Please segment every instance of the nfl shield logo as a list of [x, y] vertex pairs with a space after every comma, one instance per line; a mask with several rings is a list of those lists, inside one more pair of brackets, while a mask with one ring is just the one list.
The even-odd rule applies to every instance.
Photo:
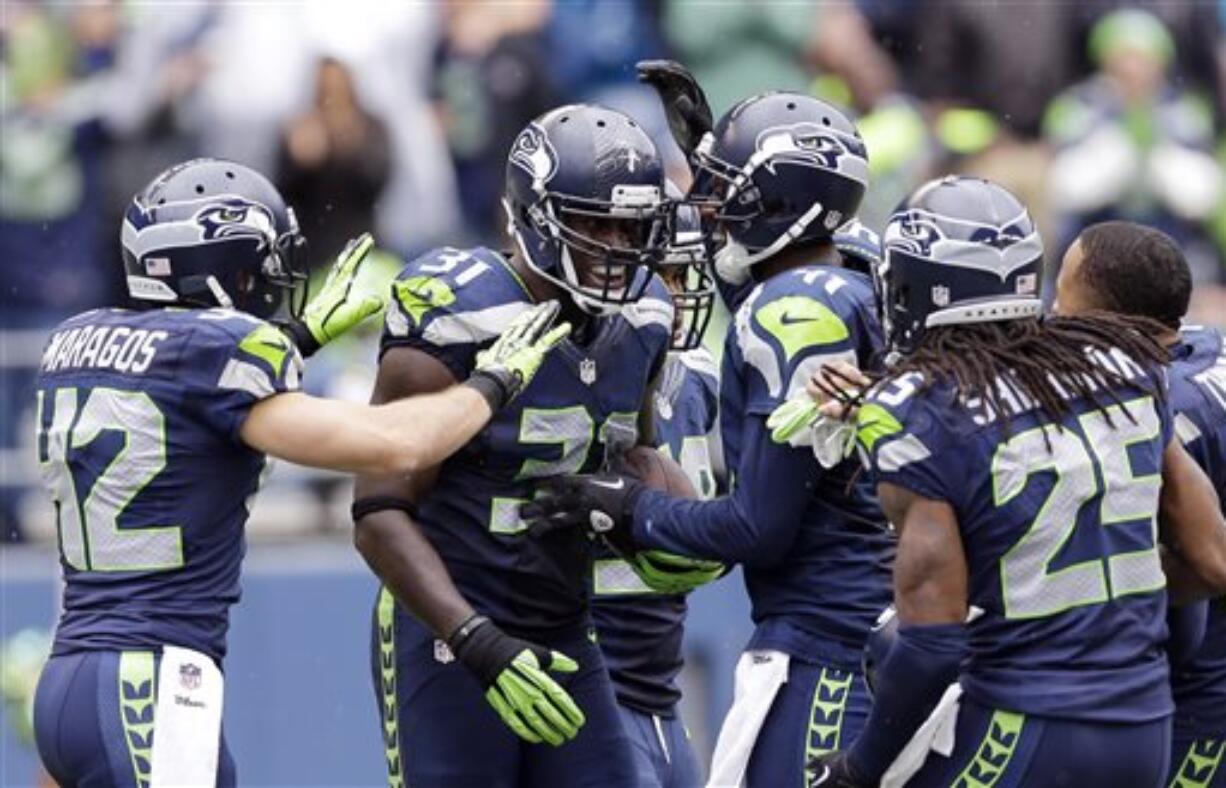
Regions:
[[580, 380], [586, 385], [592, 385], [595, 381], [597, 377], [597, 370], [595, 361], [591, 359], [585, 359], [580, 362], [579, 373]]
[[950, 302], [950, 292], [947, 286], [937, 285], [932, 287], [931, 295], [933, 303], [939, 307], [946, 307]]
[[181, 685], [185, 690], [196, 690], [201, 686], [202, 680], [202, 672], [200, 667], [191, 663], [180, 664], [179, 677]]
[[448, 664], [454, 662], [455, 658], [453, 653], [446, 642], [438, 639], [434, 640], [434, 660], [440, 664]]

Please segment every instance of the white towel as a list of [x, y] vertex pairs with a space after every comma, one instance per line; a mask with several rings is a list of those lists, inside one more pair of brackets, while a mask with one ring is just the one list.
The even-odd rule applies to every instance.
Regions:
[[734, 788], [743, 784], [746, 769], [760, 730], [778, 692], [788, 678], [789, 656], [779, 651], [762, 650], [744, 652], [738, 661], [735, 672], [734, 700], [721, 728], [713, 756], [708, 788]]
[[956, 681], [948, 687], [931, 714], [916, 732], [884, 774], [880, 784], [881, 788], [901, 788], [924, 764], [929, 752], [935, 752], [947, 758], [953, 751], [955, 742], [955, 731], [962, 689]]
[[224, 684], [223, 675], [211, 658], [194, 650], [166, 645], [163, 650], [159, 673], [154, 721], [154, 738], [152, 751], [151, 784], [154, 788], [168, 788], [172, 786], [215, 786], [219, 756]]

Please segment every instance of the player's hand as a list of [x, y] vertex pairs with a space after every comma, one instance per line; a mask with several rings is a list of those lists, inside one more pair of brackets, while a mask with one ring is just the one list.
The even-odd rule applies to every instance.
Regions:
[[807, 788], [869, 788], [872, 784], [858, 775], [848, 761], [845, 753], [835, 752], [812, 758], [806, 766], [811, 776]]
[[824, 417], [853, 422], [865, 395], [872, 384], [872, 380], [853, 364], [845, 361], [838, 361], [831, 364], [823, 364], [811, 377], [806, 386], [807, 392], [814, 401], [818, 403], [820, 414]]
[[520, 518], [528, 524], [530, 534], [535, 537], [543, 536], [561, 528], [580, 527], [590, 532], [604, 537], [618, 554], [632, 553], [628, 534], [632, 521], [634, 505], [645, 487], [640, 480], [627, 474], [611, 473], [563, 476], [545, 480], [538, 486], [536, 498], [520, 505]]
[[812, 445], [814, 441], [808, 433], [819, 425], [820, 420], [825, 419], [848, 422], [854, 419], [864, 395], [873, 382], [855, 366], [847, 362], [841, 361], [823, 365], [806, 384], [807, 396], [803, 395], [787, 400], [773, 411], [767, 421], [773, 441], [780, 444], [787, 443], [794, 446]]
[[364, 233], [347, 243], [330, 270], [320, 291], [307, 304], [301, 317], [287, 326], [287, 331], [304, 357], [310, 356], [321, 347], [334, 340], [383, 308], [383, 299], [375, 295], [360, 296], [354, 292], [354, 285], [362, 265], [375, 245], [371, 233]]
[[549, 301], [530, 308], [511, 321], [507, 328], [491, 346], [477, 354], [474, 372], [468, 382], [484, 394], [496, 413], [529, 385], [549, 352], [569, 335], [571, 328], [566, 322], [549, 330], [560, 309], [557, 301]]
[[693, 558], [655, 550], [636, 552], [628, 562], [640, 579], [653, 590], [666, 594], [685, 594], [722, 576], [725, 571], [725, 566], [717, 561]]
[[507, 635], [484, 616], [474, 616], [459, 627], [448, 639], [448, 645], [458, 661], [474, 673], [485, 689], [486, 699], [509, 728], [526, 741], [558, 746], [574, 738], [585, 722], [585, 717], [570, 695], [549, 676], [547, 672], [574, 673], [579, 665], [565, 654]]
[[687, 158], [698, 145], [704, 135], [711, 131], [714, 125], [712, 112], [702, 89], [693, 75], [684, 65], [672, 60], [644, 60], [635, 64], [639, 81], [649, 84], [657, 93], [663, 105], [670, 132]]
[[811, 440], [810, 429], [820, 416], [819, 405], [813, 398], [806, 394], [794, 397], [779, 405], [768, 417], [767, 426], [771, 431], [772, 441], [779, 444], [789, 444], [795, 447], [809, 444]]

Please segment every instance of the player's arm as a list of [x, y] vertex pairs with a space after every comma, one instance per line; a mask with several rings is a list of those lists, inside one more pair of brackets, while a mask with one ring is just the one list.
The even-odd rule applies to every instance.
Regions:
[[633, 536], [636, 543], [644, 547], [723, 561], [768, 566], [778, 562], [792, 545], [818, 473], [817, 463], [810, 452], [776, 444], [771, 441], [764, 416], [750, 415], [744, 428], [742, 453], [735, 473], [736, 487], [729, 495], [708, 501], [696, 501], [674, 498], [660, 491], [644, 490], [633, 508]]
[[834, 777], [830, 784], [875, 785], [956, 678], [965, 649], [965, 622], [968, 606], [968, 570], [955, 514], [948, 503], [927, 498], [891, 483], [880, 483], [878, 489], [882, 507], [900, 534], [894, 570], [895, 598], [899, 623], [897, 640], [878, 670], [874, 705], [864, 728], [847, 752], [824, 760]]
[[[425, 464], [411, 472], [383, 475], [368, 473], [357, 476], [355, 488], [355, 546], [371, 568], [401, 605], [439, 637], [445, 639], [475, 612], [460, 594], [437, 553], [410, 515], [433, 486], [438, 471], [436, 462]], [[386, 352], [381, 360], [371, 400], [375, 404], [413, 401], [405, 398], [432, 398], [455, 388], [455, 379], [443, 363], [420, 351], [405, 347], [393, 347]]]
[[475, 370], [465, 384], [393, 402], [372, 406], [321, 399], [292, 391], [267, 398], [253, 405], [239, 433], [249, 446], [294, 463], [362, 473], [409, 473], [438, 463], [462, 446], [486, 424], [493, 413], [515, 396], [533, 377], [547, 352], [565, 337], [570, 328], [564, 324], [548, 332], [559, 306], [553, 302], [530, 309], [515, 319], [491, 347], [478, 356]]
[[269, 455], [298, 464], [357, 473], [412, 473], [436, 464], [462, 446], [487, 423], [493, 411], [484, 396], [473, 387], [452, 385], [445, 391], [376, 406], [325, 399], [294, 391], [270, 397], [255, 405], [243, 425], [240, 435], [246, 444]]
[[1226, 593], [1226, 522], [1223, 518], [1221, 504], [1211, 482], [1176, 438], [1168, 444], [1163, 456], [1162, 483], [1159, 504], [1160, 539], [1167, 549], [1163, 559], [1172, 599], [1179, 601]]
[[591, 527], [599, 521], [610, 525], [603, 531], [610, 542], [625, 549], [654, 550], [728, 563], [736, 562], [768, 566], [779, 561], [792, 543], [817, 474], [817, 463], [810, 452], [772, 443], [763, 416], [750, 416], [743, 433], [746, 447], [739, 464], [735, 489], [730, 495], [708, 501], [681, 499], [647, 487], [630, 475], [602, 474], [561, 477], [543, 482], [535, 500], [521, 507], [521, 516], [538, 535], [560, 527]]
[[[503, 633], [485, 617], [478, 615], [457, 589], [442, 559], [414, 520], [417, 505], [434, 485], [438, 470], [436, 463], [407, 474], [391, 475], [366, 474], [357, 477], [353, 510], [355, 522], [354, 545], [399, 604], [449, 645], [457, 659], [469, 669], [486, 689], [487, 701], [514, 732], [528, 742], [559, 745], [574, 737], [585, 722], [583, 714], [571, 698], [545, 671], [573, 672], [578, 666], [568, 657]], [[386, 403], [407, 398], [434, 397], [455, 387], [455, 378], [446, 365], [421, 350], [400, 346], [389, 348], [382, 358], [371, 402]], [[449, 429], [458, 429], [457, 425], [442, 425]]]

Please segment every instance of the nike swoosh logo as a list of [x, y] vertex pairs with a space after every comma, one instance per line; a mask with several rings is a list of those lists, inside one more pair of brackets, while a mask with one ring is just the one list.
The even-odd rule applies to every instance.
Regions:
[[624, 488], [625, 484], [624, 479], [619, 479], [615, 482], [608, 482], [595, 480], [591, 480], [591, 484], [607, 489], [614, 490], [620, 490]]
[[786, 312], [780, 316], [779, 321], [781, 325], [791, 325], [801, 323], [812, 322], [818, 318], [802, 317], [795, 317]]

